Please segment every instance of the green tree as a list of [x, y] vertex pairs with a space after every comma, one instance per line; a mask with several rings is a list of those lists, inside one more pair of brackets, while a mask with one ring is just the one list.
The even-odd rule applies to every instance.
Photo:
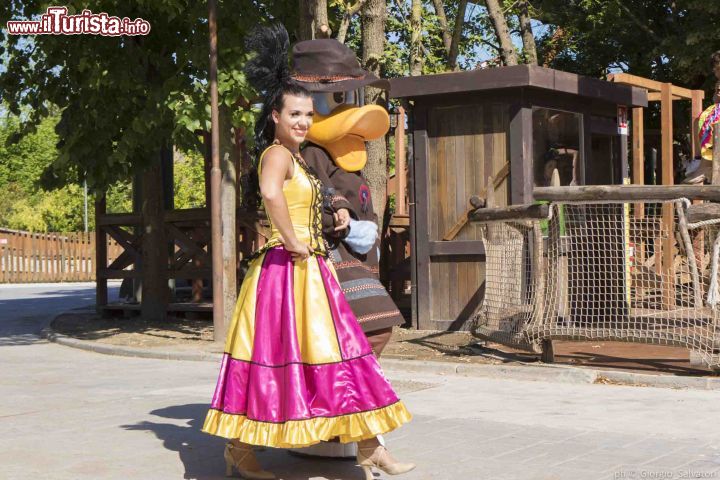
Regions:
[[176, 152], [174, 164], [174, 173], [175, 205], [175, 209], [181, 209], [205, 207], [205, 194], [204, 159], [202, 155], [196, 152]]
[[[0, 45], [7, 45], [5, 72], [0, 78], [0, 91], [11, 112], [18, 116], [22, 110], [29, 112], [10, 144], [34, 131], [55, 105], [61, 109], [61, 117], [56, 129], [58, 136], [58, 155], [47, 170], [45, 185], [63, 185], [78, 177], [78, 172], [86, 172], [89, 186], [102, 188], [119, 180], [127, 180], [133, 173], [154, 161], [161, 146], [171, 141], [181, 149], [197, 148], [199, 141], [198, 132], [209, 130], [208, 94], [207, 90], [208, 44], [207, 3], [188, 0], [162, 0], [131, 2], [69, 0], [64, 3], [72, 14], [87, 8], [96, 13], [103, 12], [132, 19], [140, 17], [150, 22], [152, 31], [146, 36], [105, 37], [90, 35], [45, 35], [28, 38], [8, 35], [5, 30], [0, 30]], [[240, 72], [245, 56], [243, 45], [244, 34], [259, 22], [276, 18], [289, 25], [297, 23], [294, 3], [282, 1], [231, 0], [218, 3], [219, 70], [219, 89], [221, 102], [236, 109], [233, 119], [238, 126], [249, 117], [250, 104], [237, 108], [237, 99], [254, 97]], [[27, 0], [0, 3], [0, 23], [12, 19], [29, 19], [44, 12], [46, 2]]]
[[42, 188], [39, 181], [43, 171], [57, 159], [58, 153], [56, 147], [58, 138], [54, 130], [60, 116], [56, 114], [42, 120], [34, 133], [23, 137], [19, 142], [6, 146], [6, 139], [16, 134], [20, 126], [20, 120], [14, 116], [9, 116], [0, 121], [0, 225], [14, 229], [45, 232], [50, 231], [77, 231], [83, 229], [83, 192], [76, 182], [55, 190], [49, 191]]
[[[720, 18], [720, 2], [700, 0], [532, 0], [532, 4], [538, 19], [548, 26], [547, 32], [539, 40], [540, 57], [557, 47], [558, 39], [563, 44], [550, 63], [551, 67], [595, 77], [603, 77], [611, 68], [662, 81], [667, 81], [693, 88], [705, 89], [709, 95], [715, 82], [709, 67], [710, 54], [720, 47], [720, 33], [716, 26]], [[562, 29], [562, 35], [553, 37], [557, 30]]]

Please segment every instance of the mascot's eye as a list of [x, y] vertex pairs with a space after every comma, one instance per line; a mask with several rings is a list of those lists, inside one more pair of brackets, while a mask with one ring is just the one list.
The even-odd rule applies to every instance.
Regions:
[[334, 92], [333, 95], [333, 99], [335, 103], [340, 104], [345, 103], [345, 92]]

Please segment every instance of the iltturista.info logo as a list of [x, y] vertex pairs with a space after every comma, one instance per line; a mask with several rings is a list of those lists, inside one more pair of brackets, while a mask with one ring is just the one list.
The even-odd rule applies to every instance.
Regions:
[[47, 8], [46, 13], [41, 15], [39, 20], [29, 21], [7, 21], [7, 32], [12, 35], [74, 35], [83, 34], [107, 36], [138, 35], [147, 35], [150, 31], [151, 27], [149, 22], [141, 18], [132, 19], [112, 16], [104, 12], [96, 14], [86, 9], [76, 15], [68, 15], [68, 7], [55, 6]]

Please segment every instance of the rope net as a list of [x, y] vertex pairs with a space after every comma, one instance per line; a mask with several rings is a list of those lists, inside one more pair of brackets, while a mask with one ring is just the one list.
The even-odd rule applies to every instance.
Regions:
[[720, 333], [719, 329], [720, 291], [718, 277], [720, 250], [720, 220], [691, 224], [686, 221], [689, 201], [680, 199], [666, 202], [649, 201], [628, 203], [553, 203], [549, 220], [487, 222], [481, 227], [486, 256], [485, 298], [473, 318], [473, 332], [478, 336], [500, 343], [537, 352], [542, 339], [592, 340], [599, 339], [683, 346], [693, 350], [695, 356], [712, 369], [720, 367]]

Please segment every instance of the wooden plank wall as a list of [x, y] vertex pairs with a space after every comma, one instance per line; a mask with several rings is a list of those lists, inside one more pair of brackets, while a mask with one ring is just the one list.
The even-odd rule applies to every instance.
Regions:
[[[507, 135], [509, 128], [509, 106], [489, 103], [458, 106], [430, 108], [428, 112], [428, 208], [430, 241], [439, 241], [467, 209], [469, 197], [480, 192], [486, 184], [488, 176], [498, 172], [509, 159]], [[484, 263], [474, 256], [462, 255], [432, 256], [430, 267], [430, 307], [432, 320], [456, 320], [472, 314], [466, 309], [471, 301], [476, 304], [481, 295], [485, 276]], [[481, 241], [480, 226], [471, 222], [460, 231], [455, 240], [460, 241]], [[507, 178], [496, 191], [499, 206], [508, 205], [509, 187]]]
[[[23, 283], [89, 281], [95, 280], [95, 232], [59, 233], [37, 233], [0, 230], [0, 283]], [[109, 240], [107, 248], [110, 263], [121, 254], [122, 249], [115, 241]]]

